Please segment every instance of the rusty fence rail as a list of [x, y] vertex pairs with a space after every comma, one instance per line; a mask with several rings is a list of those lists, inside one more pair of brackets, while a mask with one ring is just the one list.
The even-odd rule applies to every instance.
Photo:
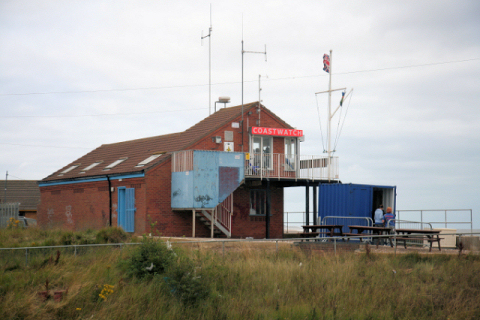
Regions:
[[[397, 235], [360, 235], [358, 236], [346, 236], [332, 237], [328, 239], [322, 238], [300, 238], [278, 239], [217, 239], [213, 240], [173, 241], [167, 240], [166, 245], [171, 248], [172, 245], [217, 244], [221, 244], [222, 255], [225, 256], [226, 244], [239, 243], [262, 243], [275, 244], [275, 252], [279, 251], [279, 243], [281, 243], [318, 242], [328, 243], [332, 245], [334, 253], [337, 254], [337, 244], [340, 240], [343, 243], [349, 240], [371, 240], [377, 238], [384, 238], [393, 237], [394, 241]], [[84, 254], [89, 248], [117, 248], [121, 249], [128, 246], [136, 245], [140, 245], [141, 241], [136, 243], [95, 244], [79, 245], [38, 246], [26, 247], [22, 247], [0, 248], [0, 261], [4, 260], [15, 259], [12, 255], [19, 255], [24, 256], [25, 266], [27, 266], [33, 257], [39, 257], [44, 258], [53, 257], [56, 252], [62, 250], [63, 254], [70, 254], [76, 256], [80, 254]], [[480, 232], [466, 233], [445, 233], [441, 235], [455, 235], [460, 237], [480, 235]], [[395, 255], [396, 253], [396, 240], [395, 243]]]

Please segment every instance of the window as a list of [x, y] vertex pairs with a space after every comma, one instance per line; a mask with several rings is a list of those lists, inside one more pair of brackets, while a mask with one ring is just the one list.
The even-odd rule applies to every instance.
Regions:
[[288, 171], [295, 171], [296, 155], [297, 155], [296, 150], [296, 143], [297, 139], [288, 137], [289, 138], [285, 138], [285, 170]]
[[106, 171], [109, 170], [114, 167], [126, 160], [128, 158], [124, 158], [117, 160], [110, 164], [102, 170]]
[[96, 162], [92, 164], [91, 164], [83, 169], [80, 173], [83, 174], [87, 171], [91, 169], [101, 163], [102, 163], [102, 161], [98, 161]]
[[253, 136], [252, 143], [252, 151], [254, 162], [254, 166], [268, 169], [272, 169], [273, 149], [273, 137], [269, 136]]
[[154, 160], [161, 156], [161, 155], [165, 153], [159, 153], [157, 154], [151, 155], [151, 156], [141, 162], [137, 165], [135, 166], [138, 167], [142, 167]]
[[63, 176], [64, 174], [69, 172], [73, 170], [79, 166], [81, 164], [75, 164], [77, 165], [73, 165], [66, 169], [61, 172], [58, 176]]
[[250, 193], [250, 215], [265, 215], [266, 209], [266, 190], [261, 190], [255, 189], [257, 190], [251, 190]]

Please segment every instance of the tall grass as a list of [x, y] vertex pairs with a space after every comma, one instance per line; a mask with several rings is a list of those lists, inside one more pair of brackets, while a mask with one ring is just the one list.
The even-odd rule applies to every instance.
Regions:
[[[283, 244], [277, 252], [266, 246], [255, 248], [247, 244], [228, 247], [224, 256], [220, 245], [214, 248], [175, 245], [172, 250], [164, 250], [167, 245], [161, 241], [158, 253], [150, 248], [142, 261], [148, 266], [150, 257], [165, 257], [166, 266], [145, 277], [127, 271], [134, 266], [130, 262], [140, 254], [143, 245], [125, 248], [102, 248], [89, 251], [75, 257], [71, 254], [62, 254], [58, 262], [42, 259], [26, 267], [22, 264], [12, 270], [7, 268], [8, 263], [0, 256], [0, 319], [150, 319], [480, 319], [480, 260], [479, 256], [431, 255], [409, 254], [400, 256], [346, 253], [341, 255], [306, 255], [296, 247]], [[39, 298], [38, 292], [44, 290], [47, 278], [51, 292], [68, 288], [68, 292], [60, 303], [48, 298], [45, 302]], [[106, 283], [114, 287], [104, 300], [99, 296]]]

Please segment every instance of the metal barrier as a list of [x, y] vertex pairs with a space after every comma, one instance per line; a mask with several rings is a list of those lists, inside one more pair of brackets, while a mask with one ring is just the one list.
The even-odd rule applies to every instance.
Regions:
[[[446, 229], [450, 225], [463, 225], [465, 224], [470, 226], [470, 232], [473, 232], [473, 213], [472, 209], [441, 209], [437, 210], [433, 209], [426, 210], [397, 210], [397, 218], [407, 215], [410, 217], [415, 217], [414, 219], [419, 216], [419, 220], [422, 222], [426, 220], [424, 216], [433, 215], [437, 220], [440, 215], [443, 219], [444, 217], [444, 221], [436, 221], [433, 219], [428, 219], [429, 223], [435, 225], [443, 225]], [[458, 220], [462, 213], [466, 216], [464, 220], [465, 221], [449, 221], [449, 214], [453, 214], [456, 220]], [[470, 220], [466, 222], [465, 220]]]
[[[123, 248], [124, 246], [135, 245], [140, 245], [141, 242], [136, 243], [127, 243], [105, 244], [73, 245], [26, 247], [0, 248], [1, 259], [5, 259], [5, 253], [10, 252], [25, 250], [25, 264], [28, 266], [30, 256], [32, 251], [40, 251], [40, 254], [45, 254], [48, 250], [48, 254], [52, 253], [52, 250], [64, 248], [70, 249], [75, 257], [77, 256], [79, 249], [90, 247], [116, 247]], [[180, 245], [187, 244], [210, 243], [222, 243], [222, 254], [225, 255], [225, 244], [229, 243], [270, 242], [275, 242], [275, 250], [278, 254], [278, 246], [279, 242], [283, 242], [318, 241], [327, 242], [327, 239], [311, 238], [297, 238], [293, 239], [234, 239], [210, 240], [188, 241], [166, 241], [167, 248], [171, 248], [172, 244]], [[334, 246], [335, 256], [337, 252], [336, 248], [338, 240], [344, 242], [349, 239], [355, 239], [384, 238], [391, 237], [396, 238], [396, 235], [359, 235], [357, 236], [330, 237], [328, 242]], [[470, 233], [444, 233], [448, 235], [471, 236], [480, 234], [480, 232], [474, 232]], [[396, 253], [396, 240], [395, 242], [395, 255]]]
[[16, 220], [18, 220], [19, 214], [19, 209], [20, 203], [3, 203], [1, 204], [0, 205], [0, 229], [5, 228], [9, 225], [11, 219]]
[[373, 221], [371, 218], [367, 217], [355, 217], [335, 216], [327, 216], [322, 219], [321, 225], [333, 224], [338, 225], [343, 225], [342, 232], [347, 233], [351, 232], [350, 231], [348, 227], [350, 225], [373, 226]]

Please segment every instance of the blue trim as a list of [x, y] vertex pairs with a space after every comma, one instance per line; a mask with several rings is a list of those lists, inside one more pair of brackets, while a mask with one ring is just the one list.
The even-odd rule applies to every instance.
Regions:
[[96, 178], [81, 180], [66, 181], [60, 182], [54, 182], [56, 181], [50, 182], [43, 182], [39, 183], [39, 187], [47, 186], [60, 185], [71, 184], [88, 182], [107, 181], [107, 178], [105, 177], [101, 177], [103, 178]]
[[124, 179], [131, 178], [138, 178], [143, 177], [146, 175], [143, 173], [139, 173], [137, 174], [122, 175], [118, 176], [110, 176], [110, 180]]
[[[51, 182], [41, 182], [39, 183], [39, 187], [49, 186], [60, 185], [71, 184], [88, 182], [107, 181], [107, 177], [103, 177], [99, 178], [94, 178], [79, 180], [64, 181], [58, 182], [53, 181]], [[140, 178], [145, 176], [146, 175], [142, 172], [143, 173], [134, 174], [120, 175], [114, 176], [110, 176], [110, 180], [126, 179], [131, 178]]]

